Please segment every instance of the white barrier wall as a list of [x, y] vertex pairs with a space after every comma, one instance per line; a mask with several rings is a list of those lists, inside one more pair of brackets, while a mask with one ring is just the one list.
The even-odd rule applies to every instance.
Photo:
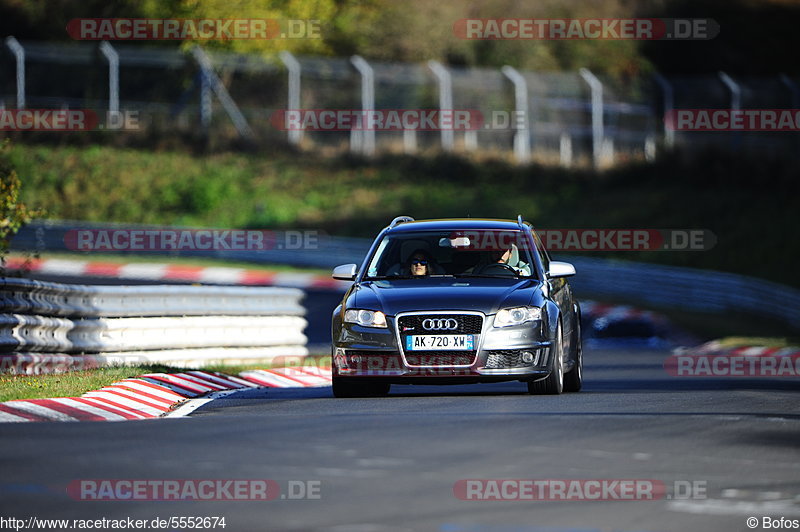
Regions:
[[44, 372], [50, 361], [56, 369], [88, 365], [158, 363], [182, 366], [200, 366], [209, 364], [250, 362], [282, 356], [305, 356], [307, 339], [303, 332], [307, 324], [301, 290], [292, 288], [152, 285], [142, 286], [102, 286], [72, 285], [2, 277], [0, 286], [0, 372], [31, 367], [34, 360], [38, 372]]

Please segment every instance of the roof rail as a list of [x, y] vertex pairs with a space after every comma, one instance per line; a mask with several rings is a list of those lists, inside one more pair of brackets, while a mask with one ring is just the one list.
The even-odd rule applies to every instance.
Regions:
[[399, 216], [395, 218], [394, 218], [390, 224], [388, 228], [392, 228], [401, 223], [407, 222], [411, 222], [415, 221], [413, 217], [407, 216]]

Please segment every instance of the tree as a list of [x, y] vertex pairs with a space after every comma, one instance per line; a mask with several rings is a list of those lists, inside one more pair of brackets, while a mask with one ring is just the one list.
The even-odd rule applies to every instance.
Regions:
[[20, 199], [21, 182], [10, 160], [9, 154], [11, 147], [7, 138], [0, 147], [0, 275], [5, 275], [5, 263], [11, 239], [22, 227], [36, 217], [44, 215], [42, 210], [28, 208]]

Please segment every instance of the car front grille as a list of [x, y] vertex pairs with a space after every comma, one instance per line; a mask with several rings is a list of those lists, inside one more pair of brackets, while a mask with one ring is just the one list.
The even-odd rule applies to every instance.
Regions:
[[[405, 350], [406, 337], [410, 335], [446, 335], [467, 334], [478, 335], [482, 332], [483, 316], [475, 314], [448, 313], [444, 314], [417, 314], [400, 316], [398, 320], [402, 348], [409, 366], [424, 366], [433, 367], [456, 366], [468, 366], [474, 364], [477, 354], [477, 350], [431, 350], [411, 351]], [[456, 327], [451, 329], [427, 330], [423, 328], [423, 322], [428, 319], [441, 320], [453, 319], [456, 323]], [[476, 349], [478, 340], [477, 336], [474, 340]]]
[[[469, 314], [454, 314], [426, 314], [401, 316], [398, 322], [398, 326], [401, 334], [480, 334], [482, 329], [483, 321], [483, 317], [479, 315]], [[427, 330], [423, 328], [422, 323], [427, 319], [455, 319], [457, 323], [457, 328], [448, 330]]]
[[466, 366], [474, 363], [476, 355], [475, 351], [423, 351], [419, 352], [406, 352], [406, 360], [409, 366]]

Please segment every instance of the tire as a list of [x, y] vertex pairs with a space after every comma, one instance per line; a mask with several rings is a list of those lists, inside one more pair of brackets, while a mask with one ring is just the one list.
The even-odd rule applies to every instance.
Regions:
[[576, 347], [576, 364], [574, 368], [565, 375], [564, 382], [564, 392], [579, 392], [582, 387], [582, 341], [580, 325], [579, 324], [576, 337], [577, 338]]
[[564, 390], [563, 351], [562, 329], [559, 321], [553, 346], [551, 349], [552, 354], [551, 371], [547, 378], [538, 381], [528, 382], [528, 393], [535, 395], [560, 395]]
[[339, 398], [346, 398], [369, 397], [384, 396], [388, 394], [391, 386], [389, 383], [379, 382], [360, 381], [356, 379], [343, 378], [334, 376], [332, 380], [332, 389], [334, 397]]

